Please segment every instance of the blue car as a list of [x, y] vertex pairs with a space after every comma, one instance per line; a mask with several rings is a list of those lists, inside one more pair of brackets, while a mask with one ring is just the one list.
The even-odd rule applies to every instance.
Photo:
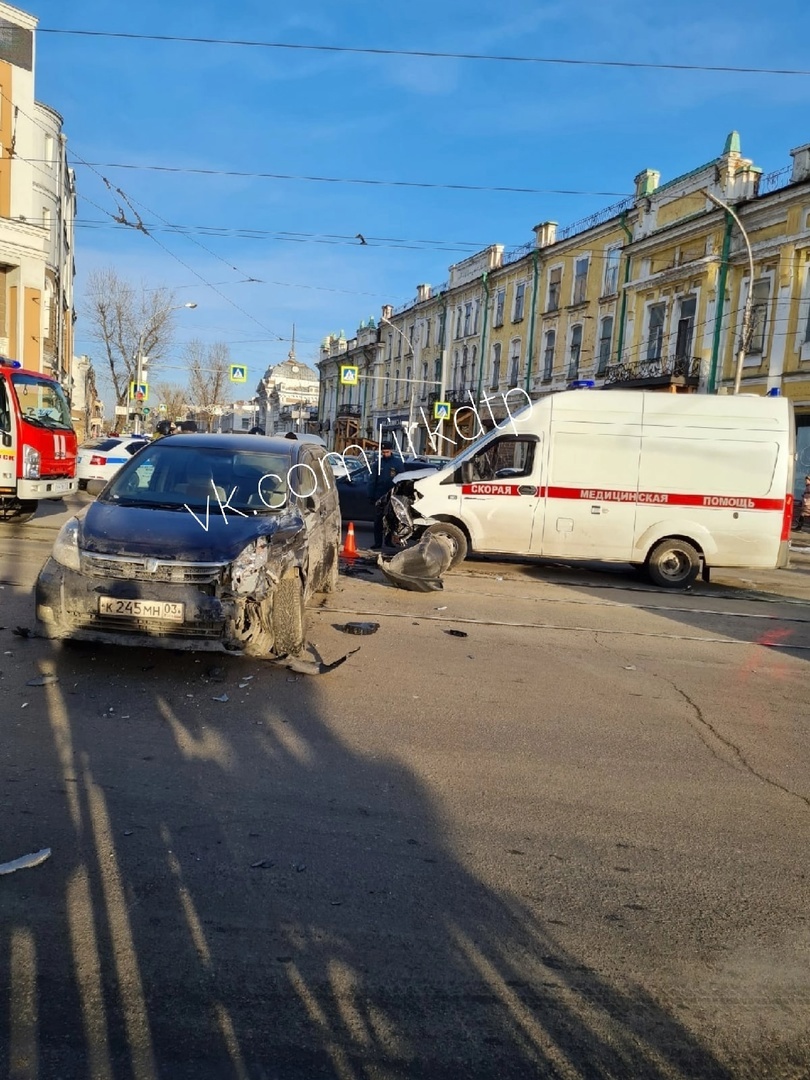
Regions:
[[322, 446], [276, 437], [195, 434], [169, 436], [147, 446], [126, 462], [93, 502], [63, 526], [36, 584], [37, 633], [42, 637], [130, 645], [224, 651], [259, 656], [297, 655], [305, 646], [306, 604], [315, 591], [332, 591], [337, 583], [341, 522], [334, 480]]

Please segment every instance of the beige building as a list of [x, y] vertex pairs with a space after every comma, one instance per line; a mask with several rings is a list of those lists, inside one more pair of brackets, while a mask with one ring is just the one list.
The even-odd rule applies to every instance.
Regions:
[[[718, 157], [662, 184], [657, 170], [645, 169], [635, 177], [635, 195], [562, 229], [549, 220], [535, 227], [533, 242], [510, 252], [495, 244], [451, 267], [448, 281], [437, 288], [421, 284], [413, 301], [397, 309], [383, 307], [379, 326], [352, 339], [328, 339], [322, 351], [321, 423], [333, 425], [340, 407], [353, 409], [360, 433], [392, 432], [418, 453], [435, 449], [426, 439], [428, 427], [435, 428], [434, 407], [439, 399], [450, 403], [451, 417], [439, 434], [454, 437], [457, 451], [474, 432], [505, 416], [505, 400], [513, 395], [513, 406], [586, 380], [597, 388], [624, 387], [683, 392], [731, 392], [738, 374], [743, 392], [785, 394], [796, 405], [800, 476], [810, 469], [810, 143], [791, 150], [792, 163], [767, 176], [741, 150], [739, 134], [732, 131]], [[369, 384], [352, 399], [338, 397], [336, 375], [342, 356], [357, 359]], [[451, 444], [443, 440], [438, 452], [452, 453]]]
[[76, 206], [75, 179], [67, 164], [62, 118], [51, 108], [35, 100], [35, 32], [37, 19], [18, 9], [0, 2], [0, 353], [22, 361], [26, 367], [56, 376], [70, 393], [73, 340], [74, 223]]

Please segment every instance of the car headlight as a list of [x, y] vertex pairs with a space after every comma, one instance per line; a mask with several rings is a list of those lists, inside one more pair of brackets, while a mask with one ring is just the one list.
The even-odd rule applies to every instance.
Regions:
[[23, 479], [36, 480], [40, 479], [41, 473], [41, 455], [38, 449], [24, 443], [23, 450]]
[[79, 522], [77, 518], [71, 518], [61, 529], [54, 543], [52, 556], [56, 562], [65, 567], [78, 572], [81, 567], [78, 541], [79, 527]]
[[[231, 565], [231, 580], [233, 591], [238, 594], [262, 594], [266, 591], [267, 579], [267, 563], [268, 541], [266, 537], [261, 537], [247, 545]], [[264, 588], [261, 587], [264, 579]], [[271, 581], [274, 575], [270, 575]]]

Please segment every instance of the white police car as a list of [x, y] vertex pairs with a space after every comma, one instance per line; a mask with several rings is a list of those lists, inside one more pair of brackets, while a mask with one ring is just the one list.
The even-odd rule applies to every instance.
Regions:
[[77, 462], [77, 477], [80, 489], [85, 490], [89, 481], [100, 481], [106, 484], [117, 472], [136, 452], [149, 444], [149, 440], [143, 437], [110, 437], [94, 439], [84, 444], [79, 448]]

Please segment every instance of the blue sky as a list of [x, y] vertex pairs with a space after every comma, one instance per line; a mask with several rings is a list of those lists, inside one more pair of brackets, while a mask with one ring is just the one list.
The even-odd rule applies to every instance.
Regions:
[[[234, 359], [249, 366], [251, 389], [268, 365], [285, 358], [295, 322], [298, 358], [313, 363], [322, 337], [341, 328], [351, 336], [361, 319], [414, 297], [417, 284], [444, 282], [450, 264], [493, 242], [515, 247], [532, 240], [532, 225], [551, 218], [565, 225], [630, 193], [636, 172], [656, 167], [665, 181], [718, 155], [730, 129], [741, 131], [742, 150], [767, 172], [790, 164], [789, 149], [810, 141], [810, 77], [422, 58], [152, 41], [40, 32], [37, 41], [37, 97], [61, 113], [78, 184], [77, 287], [80, 315], [83, 283], [90, 270], [110, 266], [134, 282], [176, 289], [178, 301], [195, 300], [198, 309], [178, 314], [175, 360], [188, 338], [228, 342]], [[329, 46], [743, 67], [809, 69], [810, 6], [806, 0], [785, 0], [775, 8], [750, 0], [723, 9], [691, 0], [675, 5], [640, 5], [629, 0], [447, 0], [381, 4], [357, 0], [312, 0], [294, 5], [257, 0], [109, 4], [108, 0], [43, 0], [28, 7], [44, 30], [85, 30]], [[156, 230], [149, 236], [113, 224], [121, 200], [112, 198], [101, 177], [120, 188], [145, 223], [195, 227], [192, 236]], [[385, 181], [370, 185], [113, 168], [112, 164]], [[394, 186], [395, 182], [538, 189], [532, 194]], [[76, 327], [76, 351], [94, 353], [81, 316]], [[165, 369], [160, 378], [183, 382], [182, 371]], [[550, 194], [560, 188], [584, 194]]]

